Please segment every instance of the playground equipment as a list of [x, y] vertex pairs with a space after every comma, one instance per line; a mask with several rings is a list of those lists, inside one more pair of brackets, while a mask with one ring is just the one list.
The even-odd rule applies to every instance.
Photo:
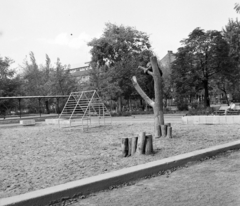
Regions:
[[103, 121], [104, 126], [106, 122], [105, 123], [106, 118], [111, 118], [111, 114], [110, 113], [99, 96], [96, 90], [89, 90], [91, 91], [73, 92], [69, 95], [69, 96], [67, 101], [60, 115], [59, 114], [58, 123], [60, 127], [63, 122], [65, 126], [67, 123], [71, 126], [81, 125], [83, 130], [85, 126], [88, 128], [95, 123], [99, 124], [100, 126], [102, 119]]

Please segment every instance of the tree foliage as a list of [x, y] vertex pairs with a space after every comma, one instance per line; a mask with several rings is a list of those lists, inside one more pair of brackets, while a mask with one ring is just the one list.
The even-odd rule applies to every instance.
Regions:
[[33, 52], [30, 52], [30, 64], [27, 60], [23, 67], [24, 71], [23, 72], [23, 78], [25, 83], [24, 88], [25, 95], [34, 96], [40, 95], [44, 96], [51, 95], [68, 94], [72, 91], [75, 91], [77, 88], [77, 82], [75, 78], [70, 74], [69, 70], [69, 66], [63, 65], [61, 64], [60, 59], [57, 59], [56, 65], [55, 67], [51, 65], [51, 61], [48, 55], [46, 55], [46, 61], [45, 65], [37, 65], [37, 63]]
[[[10, 69], [10, 67], [13, 62], [14, 61], [9, 58], [5, 57], [5, 58], [0, 57], [0, 97], [14, 96], [19, 94], [20, 93], [21, 85], [21, 81], [19, 77], [20, 76], [17, 76], [15, 71], [14, 69]], [[6, 114], [5, 113], [5, 112], [15, 106], [15, 102], [14, 102], [11, 100], [1, 100], [0, 103], [0, 113]]]
[[240, 13], [240, 4], [239, 3], [235, 3], [234, 9], [235, 9], [237, 13]]
[[232, 73], [232, 67], [230, 64], [229, 55], [229, 47], [227, 43], [222, 36], [221, 32], [214, 30], [206, 31], [206, 32], [202, 29], [196, 28], [189, 34], [188, 38], [181, 41], [183, 46], [179, 48], [176, 54], [176, 59], [173, 64], [173, 72], [172, 76], [177, 94], [183, 97], [183, 95], [190, 96], [202, 90], [204, 91], [204, 103], [205, 107], [210, 106], [210, 100], [209, 96], [210, 82], [215, 81], [217, 77], [222, 77], [228, 73]]
[[234, 22], [234, 20], [230, 19], [228, 23], [223, 30], [223, 35], [229, 46], [229, 56], [231, 61], [231, 65], [234, 69], [233, 73], [226, 74], [227, 81], [228, 83], [227, 85], [229, 89], [227, 91], [232, 93], [234, 97], [238, 97], [236, 99], [240, 100], [240, 95], [238, 95], [240, 91], [239, 81], [240, 77], [240, 29], [240, 23], [237, 18]]
[[[48, 55], [46, 55], [45, 65], [38, 65], [33, 52], [30, 52], [29, 56], [30, 58], [30, 62], [26, 61], [22, 67], [23, 69], [23, 75], [22, 73], [23, 82], [22, 93], [26, 96], [38, 96], [61, 95], [68, 95], [72, 92], [77, 90], [78, 86], [76, 78], [71, 75], [69, 70], [69, 66], [63, 65], [61, 64], [60, 59], [57, 59], [56, 65], [52, 67], [51, 61]], [[29, 105], [29, 110], [35, 110], [39, 107], [39, 103], [35, 100], [24, 100], [26, 105]], [[48, 104], [47, 98], [44, 103]], [[49, 106], [46, 106], [47, 111]], [[54, 99], [49, 99], [52, 101]]]
[[91, 61], [93, 69], [91, 74], [92, 78], [91, 77], [92, 86], [94, 85], [105, 98], [118, 100], [121, 96], [122, 97], [127, 99], [136, 94], [131, 82], [131, 77], [135, 75], [139, 76], [140, 71], [136, 68], [141, 64], [146, 64], [149, 60], [151, 51], [149, 50], [151, 46], [149, 42], [149, 37], [146, 33], [139, 31], [134, 28], [130, 27], [126, 27], [122, 25], [118, 26], [114, 24], [108, 23], [107, 24], [102, 36], [98, 39], [94, 39], [87, 44], [91, 47], [92, 60]]

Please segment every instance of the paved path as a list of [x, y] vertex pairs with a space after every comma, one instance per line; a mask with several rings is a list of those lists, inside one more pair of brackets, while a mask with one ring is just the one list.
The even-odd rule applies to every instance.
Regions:
[[186, 168], [180, 169], [170, 174], [156, 177], [139, 181], [134, 185], [97, 193], [85, 199], [81, 199], [74, 203], [70, 204], [72, 206], [94, 206], [92, 205], [107, 206], [133, 205], [140, 206], [187, 206], [204, 206], [208, 205], [215, 206], [235, 206], [240, 205], [240, 151], [236, 152], [228, 153], [219, 157], [214, 160], [208, 160], [201, 163], [194, 164]]

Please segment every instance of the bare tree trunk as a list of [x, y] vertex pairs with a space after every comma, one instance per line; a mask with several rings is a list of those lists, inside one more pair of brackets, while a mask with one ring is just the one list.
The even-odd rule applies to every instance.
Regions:
[[120, 97], [122, 96], [118, 97], [118, 102], [117, 106], [118, 110], [118, 113], [121, 113], [122, 111], [122, 97]]
[[50, 114], [49, 105], [49, 100], [45, 100], [45, 103], [47, 114]]
[[155, 138], [159, 138], [161, 136], [160, 125], [164, 125], [163, 105], [163, 91], [161, 72], [160, 68], [158, 66], [157, 59], [154, 55], [150, 60], [151, 60], [152, 70], [153, 68], [153, 73], [151, 72], [146, 70], [145, 68], [141, 67], [140, 68], [148, 72], [148, 74], [153, 76], [154, 80], [155, 101], [154, 103], [145, 93], [138, 84], [135, 75], [132, 79], [132, 81], [134, 86], [137, 91], [146, 102], [153, 108], [154, 114], [154, 136]]
[[207, 108], [205, 107], [210, 107], [209, 91], [208, 86], [208, 79], [204, 79], [206, 80], [203, 80], [204, 90], [204, 107]]
[[162, 78], [160, 74], [157, 62], [157, 59], [154, 55], [150, 60], [151, 60], [151, 64], [153, 69], [154, 87], [155, 95], [155, 103], [153, 108], [154, 112], [154, 116], [155, 132], [155, 138], [160, 137], [159, 125], [164, 125], [163, 106], [163, 93], [162, 82]]

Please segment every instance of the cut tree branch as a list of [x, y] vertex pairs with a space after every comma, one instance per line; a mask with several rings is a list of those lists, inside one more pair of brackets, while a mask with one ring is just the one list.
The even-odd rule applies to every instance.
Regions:
[[143, 73], [147, 73], [152, 76], [153, 76], [153, 72], [150, 71], [149, 68], [141, 67], [143, 66], [138, 66], [138, 68], [143, 70], [145, 72]]
[[131, 78], [134, 87], [143, 99], [152, 107], [154, 107], [154, 101], [149, 98], [141, 88], [139, 85], [135, 76], [133, 76], [132, 79]]

